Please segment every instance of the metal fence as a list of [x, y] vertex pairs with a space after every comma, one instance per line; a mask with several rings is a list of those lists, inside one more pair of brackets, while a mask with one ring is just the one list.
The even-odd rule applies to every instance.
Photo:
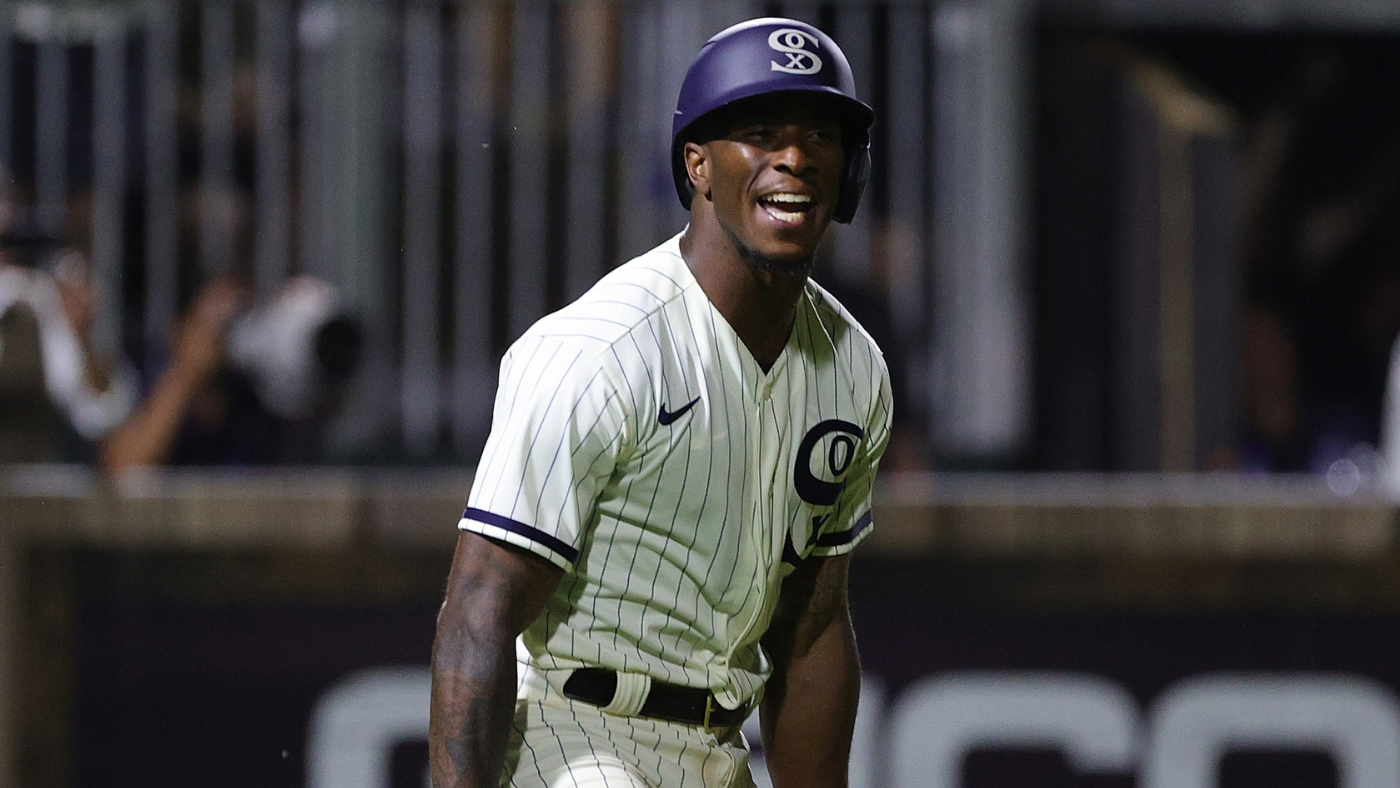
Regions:
[[1024, 14], [1016, 4], [627, 0], [478, 2], [315, 0], [156, 0], [100, 6], [31, 2], [0, 5], [0, 153], [39, 222], [87, 246], [104, 298], [101, 341], [140, 356], [160, 346], [194, 283], [223, 271], [240, 271], [265, 295], [292, 273], [317, 274], [338, 286], [366, 323], [366, 357], [345, 413], [333, 427], [329, 456], [469, 457], [487, 428], [498, 355], [530, 322], [582, 292], [606, 270], [678, 231], [686, 220], [672, 192], [667, 161], [670, 116], [683, 73], [703, 40], [728, 24], [763, 13], [810, 20], [833, 34], [851, 59], [860, 91], [877, 109], [872, 185], [855, 224], [837, 228], [822, 255], [820, 278], [842, 292], [857, 292], [892, 329], [891, 361], [900, 370], [902, 414], [949, 453], [998, 453], [1024, 442], [1028, 426], [1027, 333], [1021, 281], [1019, 38]]

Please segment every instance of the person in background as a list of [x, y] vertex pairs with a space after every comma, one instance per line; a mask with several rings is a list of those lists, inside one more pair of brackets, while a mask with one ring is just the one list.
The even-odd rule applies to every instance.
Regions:
[[202, 289], [175, 328], [168, 364], [158, 365], [146, 398], [101, 447], [102, 468], [115, 474], [136, 467], [171, 465], [258, 465], [307, 462], [318, 458], [322, 429], [338, 407], [347, 380], [358, 364], [360, 336], [357, 319], [343, 311], [335, 287], [319, 279], [303, 276], [288, 279], [266, 300], [253, 305], [248, 287], [234, 276], [221, 276]]
[[1305, 426], [1300, 394], [1298, 351], [1284, 319], [1274, 307], [1256, 304], [1245, 314], [1242, 333], [1242, 368], [1244, 429], [1239, 454], [1232, 466], [1247, 471], [1278, 472], [1303, 472], [1309, 470], [1310, 443]]
[[198, 295], [176, 328], [168, 363], [156, 376], [145, 398], [125, 422], [112, 431], [101, 447], [100, 458], [103, 469], [113, 474], [130, 468], [174, 464], [256, 464], [272, 461], [276, 429], [273, 419], [258, 405], [246, 383], [227, 367], [226, 336], [232, 320], [248, 306], [248, 289], [229, 276], [213, 280]]
[[37, 462], [80, 459], [130, 413], [139, 393], [133, 368], [117, 353], [98, 353], [93, 330], [98, 304], [85, 259], [76, 251], [47, 238], [17, 230], [9, 174], [0, 169], [0, 463]]
[[212, 220], [231, 242], [225, 273], [213, 276], [194, 296], [171, 332], [168, 352], [148, 355], [145, 366], [146, 396], [132, 414], [103, 442], [99, 455], [103, 469], [115, 475], [132, 468], [174, 465], [241, 466], [307, 462], [319, 458], [322, 430], [338, 406], [343, 384], [359, 362], [359, 323], [345, 311], [334, 285], [310, 276], [296, 276], [279, 283], [267, 297], [255, 303], [248, 282], [239, 272], [251, 270], [251, 196], [242, 188], [224, 190], [193, 189], [184, 196], [181, 219], [182, 249], [198, 251], [205, 220]]

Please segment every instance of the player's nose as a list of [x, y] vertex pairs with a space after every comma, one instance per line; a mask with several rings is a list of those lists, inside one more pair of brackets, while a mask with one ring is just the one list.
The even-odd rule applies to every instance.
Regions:
[[797, 135], [791, 138], [786, 138], [774, 150], [772, 161], [775, 169], [800, 177], [808, 175], [815, 167], [814, 159], [802, 135]]

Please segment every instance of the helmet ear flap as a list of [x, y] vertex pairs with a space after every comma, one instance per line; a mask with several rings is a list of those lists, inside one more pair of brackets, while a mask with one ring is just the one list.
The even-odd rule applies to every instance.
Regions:
[[871, 169], [871, 158], [869, 141], [857, 145], [852, 149], [848, 157], [847, 169], [842, 182], [837, 204], [833, 216], [833, 221], [843, 224], [849, 224], [855, 215], [868, 181]]

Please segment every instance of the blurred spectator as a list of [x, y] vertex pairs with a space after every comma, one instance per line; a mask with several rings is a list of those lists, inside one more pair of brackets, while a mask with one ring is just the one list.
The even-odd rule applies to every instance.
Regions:
[[[1243, 172], [1242, 229], [1247, 291], [1255, 304], [1242, 325], [1243, 421], [1239, 463], [1245, 469], [1325, 473], [1343, 458], [1371, 452], [1378, 439], [1382, 394], [1391, 344], [1400, 325], [1400, 279], [1395, 272], [1400, 231], [1400, 105], [1390, 99], [1399, 84], [1392, 51], [1376, 43], [1354, 42], [1343, 49], [1331, 42], [1299, 40], [1273, 44], [1232, 42], [1181, 50], [1185, 62], [1229, 97], [1246, 120]], [[1263, 56], [1272, 56], [1279, 67], [1250, 69]]]
[[1238, 461], [1239, 469], [1253, 471], [1326, 473], [1338, 461], [1362, 450], [1369, 455], [1374, 444], [1375, 420], [1369, 411], [1334, 399], [1307, 395], [1302, 387], [1298, 346], [1285, 320], [1277, 309], [1257, 304], [1246, 313], [1242, 334], [1244, 429]]
[[[84, 258], [74, 250], [59, 247], [57, 241], [15, 228], [9, 175], [0, 170], [0, 462], [33, 462], [77, 459], [80, 452], [65, 448], [70, 443], [89, 445], [101, 439], [130, 412], [137, 395], [136, 377], [128, 365], [114, 357], [104, 357], [94, 349], [93, 326], [97, 303]], [[75, 436], [77, 441], [64, 440], [65, 434]]]
[[358, 363], [360, 335], [357, 324], [341, 312], [336, 290], [328, 283], [308, 276], [288, 279], [265, 301], [256, 304], [241, 272], [249, 271], [253, 245], [251, 197], [244, 188], [200, 185], [182, 194], [179, 227], [183, 271], [221, 270], [196, 293], [172, 330], [168, 350], [149, 353], [143, 368], [146, 396], [130, 417], [103, 442], [100, 457], [103, 468], [113, 473], [136, 467], [171, 465], [255, 465], [312, 461], [319, 455], [321, 427], [338, 405], [339, 386]]
[[180, 322], [175, 334], [169, 363], [155, 376], [147, 397], [129, 418], [104, 443], [101, 456], [104, 468], [112, 473], [135, 467], [175, 464], [202, 465], [247, 465], [308, 461], [316, 456], [321, 426], [338, 404], [339, 385], [358, 362], [360, 334], [354, 322], [339, 313], [333, 289], [326, 283], [306, 277], [290, 279], [269, 302], [251, 308], [248, 289], [232, 277], [219, 277], [204, 288]]
[[1240, 451], [1239, 463], [1242, 469], [1258, 471], [1307, 471], [1308, 443], [1302, 425], [1297, 348], [1281, 316], [1271, 307], [1255, 306], [1246, 313], [1242, 333], [1243, 392], [1245, 429]]
[[225, 334], [230, 321], [244, 308], [247, 297], [245, 289], [230, 279], [217, 279], [204, 289], [178, 325], [169, 364], [158, 375], [149, 393], [130, 418], [105, 440], [100, 459], [107, 470], [116, 471], [135, 466], [161, 465], [173, 462], [198, 464], [265, 461], [270, 424], [256, 408], [248, 409], [238, 381], [228, 380], [225, 374]]

